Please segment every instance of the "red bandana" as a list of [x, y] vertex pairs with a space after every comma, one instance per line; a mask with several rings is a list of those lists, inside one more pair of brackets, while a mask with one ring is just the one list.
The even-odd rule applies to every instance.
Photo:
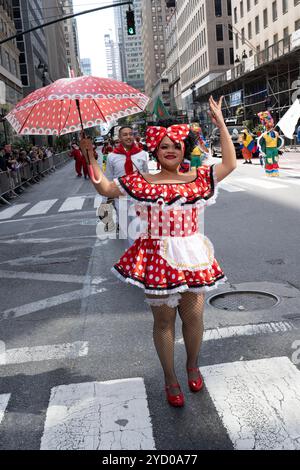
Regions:
[[121, 154], [126, 156], [125, 169], [126, 175], [131, 175], [134, 171], [133, 165], [131, 157], [136, 154], [140, 152], [141, 152], [141, 150], [138, 146], [134, 144], [129, 151], [125, 151], [127, 150], [121, 144], [113, 150], [113, 153], [117, 154]]
[[188, 137], [190, 130], [190, 126], [187, 124], [182, 124], [178, 125], [174, 125], [167, 128], [158, 126], [148, 127], [146, 133], [146, 143], [150, 151], [154, 152], [164, 137], [167, 136], [173, 141], [177, 143], [182, 142]]

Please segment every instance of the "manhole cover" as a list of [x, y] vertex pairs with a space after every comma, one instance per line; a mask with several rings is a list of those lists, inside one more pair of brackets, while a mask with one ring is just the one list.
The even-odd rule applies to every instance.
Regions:
[[211, 296], [208, 300], [209, 305], [222, 310], [231, 311], [249, 311], [262, 310], [269, 309], [275, 307], [279, 303], [280, 299], [276, 296], [272, 294], [267, 292], [255, 291], [234, 291], [232, 292], [225, 292]]

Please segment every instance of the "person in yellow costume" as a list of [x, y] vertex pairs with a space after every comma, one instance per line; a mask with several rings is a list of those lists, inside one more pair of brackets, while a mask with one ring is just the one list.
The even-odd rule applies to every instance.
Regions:
[[209, 150], [206, 145], [202, 134], [202, 130], [198, 123], [192, 123], [191, 125], [191, 129], [195, 136], [196, 140], [196, 145], [191, 154], [191, 168], [197, 168], [203, 165], [203, 160], [209, 156]]
[[261, 123], [265, 126], [266, 130], [258, 139], [258, 145], [260, 152], [263, 156], [265, 160], [265, 171], [267, 176], [275, 177], [279, 177], [279, 149], [284, 145], [284, 141], [282, 137], [280, 137], [278, 132], [274, 130], [274, 121], [269, 111], [258, 113]]
[[253, 154], [257, 152], [257, 146], [255, 141], [247, 129], [243, 129], [239, 137], [239, 140], [243, 157], [245, 161], [244, 160], [244, 164], [252, 164], [252, 158]]

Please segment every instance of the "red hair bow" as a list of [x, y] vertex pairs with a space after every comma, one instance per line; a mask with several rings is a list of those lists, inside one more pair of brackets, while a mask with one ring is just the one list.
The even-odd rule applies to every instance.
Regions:
[[184, 141], [188, 137], [190, 130], [190, 126], [187, 124], [181, 124], [177, 125], [173, 125], [167, 128], [163, 127], [155, 126], [148, 127], [146, 133], [146, 143], [148, 148], [152, 153], [158, 147], [164, 137], [167, 136], [173, 141], [177, 143]]

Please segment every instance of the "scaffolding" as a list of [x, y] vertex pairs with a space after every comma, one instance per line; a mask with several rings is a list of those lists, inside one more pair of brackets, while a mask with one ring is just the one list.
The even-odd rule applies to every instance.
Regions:
[[241, 124], [246, 121], [252, 121], [254, 127], [258, 122], [257, 112], [270, 110], [276, 122], [283, 116], [294, 100], [295, 92], [299, 91], [300, 98], [300, 46], [294, 47], [292, 35], [272, 45], [266, 49], [239, 63], [232, 69], [220, 75], [208, 84], [197, 90], [196, 100], [198, 105], [198, 114], [203, 125], [211, 131], [211, 124], [207, 117], [208, 100], [211, 93], [215, 98], [224, 95], [223, 109], [224, 117], [235, 119], [237, 124]]

